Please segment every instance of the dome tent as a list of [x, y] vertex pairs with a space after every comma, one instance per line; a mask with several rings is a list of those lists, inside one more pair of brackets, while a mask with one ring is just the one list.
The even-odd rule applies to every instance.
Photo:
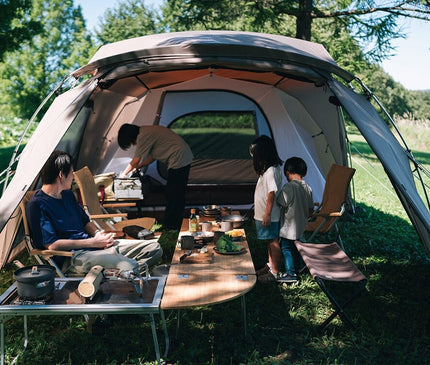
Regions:
[[[281, 159], [296, 156], [302, 157], [308, 164], [307, 182], [312, 186], [316, 201], [322, 196], [326, 174], [333, 163], [347, 165], [346, 133], [340, 108], [347, 112], [382, 163], [401, 201], [426, 248], [430, 251], [430, 214], [416, 190], [410, 164], [411, 154], [402, 147], [367, 99], [339, 81], [351, 82], [357, 78], [338, 66], [322, 45], [283, 36], [246, 32], [212, 31], [157, 34], [126, 40], [102, 46], [87, 64], [70, 74], [78, 81], [74, 87], [56, 97], [45, 114], [20, 156], [15, 174], [0, 199], [0, 220], [1, 266], [7, 260], [20, 219], [17, 207], [26, 191], [33, 188], [41, 167], [55, 148], [66, 150], [76, 158], [78, 169], [87, 164], [93, 173], [122, 170], [131, 153], [119, 149], [116, 138], [120, 126], [125, 122], [139, 125], [158, 124], [173, 127], [176, 120], [182, 116], [205, 111], [216, 112], [224, 111], [248, 113], [253, 116], [255, 135], [267, 134], [275, 140]], [[225, 157], [220, 151], [218, 156], [196, 156], [190, 175], [190, 186], [199, 189], [209, 185], [216, 187], [222, 192], [235, 185], [244, 191], [256, 183], [249, 157], [230, 155]], [[147, 172], [160, 186], [164, 183], [162, 170], [154, 163]], [[211, 135], [207, 142], [213, 144], [216, 136]], [[229, 145], [222, 148], [229, 149], [235, 147]]]

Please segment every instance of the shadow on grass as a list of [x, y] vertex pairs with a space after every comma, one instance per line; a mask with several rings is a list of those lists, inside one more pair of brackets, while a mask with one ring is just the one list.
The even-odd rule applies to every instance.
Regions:
[[[367, 291], [345, 309], [357, 326], [356, 332], [336, 318], [321, 334], [316, 332], [317, 327], [330, 315], [333, 307], [309, 274], [303, 274], [299, 285], [257, 284], [246, 296], [248, 336], [244, 338], [244, 332], [240, 298], [221, 304], [182, 311], [182, 317], [179, 337], [175, 338], [178, 311], [165, 311], [171, 343], [167, 364], [406, 364], [430, 364], [430, 314], [427, 309], [430, 298], [430, 262], [414, 230], [407, 221], [380, 212], [369, 206], [360, 205], [356, 214], [348, 216], [340, 225], [347, 252], [368, 279]], [[49, 364], [63, 363], [114, 364], [148, 363], [155, 358], [150, 327], [146, 316], [132, 315], [116, 315], [96, 324], [94, 333], [90, 335], [85, 330], [85, 321], [80, 317], [29, 317], [30, 341], [28, 350], [22, 354], [18, 363]], [[22, 318], [9, 320], [6, 327], [7, 359], [22, 350]], [[256, 240], [253, 225], [248, 223], [246, 229], [252, 255], [257, 268], [267, 261], [267, 249], [263, 242]], [[177, 240], [170, 232], [163, 237], [166, 256]], [[331, 242], [337, 238], [329, 235], [320, 237], [320, 241]], [[164, 350], [161, 327], [157, 326], [160, 346]]]

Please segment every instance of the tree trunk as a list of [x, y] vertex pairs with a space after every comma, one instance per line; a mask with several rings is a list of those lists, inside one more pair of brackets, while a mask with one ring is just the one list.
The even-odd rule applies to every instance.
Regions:
[[311, 37], [311, 29], [312, 19], [311, 15], [313, 7], [313, 0], [299, 0], [299, 13], [297, 17], [296, 24], [296, 38], [310, 41]]

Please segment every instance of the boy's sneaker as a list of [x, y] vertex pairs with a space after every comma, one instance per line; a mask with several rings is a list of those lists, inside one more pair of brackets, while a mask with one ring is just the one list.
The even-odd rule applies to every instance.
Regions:
[[256, 271], [256, 274], [257, 276], [266, 274], [267, 273], [270, 271], [270, 267], [268, 263], [263, 266], [265, 267], [259, 269], [259, 270]]
[[279, 272], [276, 276], [276, 281], [280, 283], [296, 283], [298, 280], [297, 275], [292, 275], [285, 273], [283, 273]]
[[257, 278], [259, 282], [264, 283], [276, 282], [276, 276], [272, 273], [270, 269], [264, 274], [258, 275]]

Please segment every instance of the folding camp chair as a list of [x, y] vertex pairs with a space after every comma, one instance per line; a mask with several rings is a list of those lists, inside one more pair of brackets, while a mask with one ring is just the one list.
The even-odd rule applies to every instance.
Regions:
[[337, 221], [343, 214], [345, 210], [345, 204], [347, 197], [350, 182], [355, 172], [355, 169], [344, 166], [333, 164], [326, 178], [326, 182], [323, 194], [323, 198], [321, 203], [315, 203], [318, 207], [308, 223], [305, 230], [305, 234], [310, 233], [306, 240], [312, 242], [314, 238], [318, 233], [322, 234], [326, 233], [334, 226], [337, 232], [340, 245], [343, 247], [343, 243], [337, 225]]
[[37, 262], [42, 265], [44, 264], [48, 264], [55, 267], [58, 277], [66, 277], [65, 273], [62, 270], [53, 259], [53, 256], [73, 257], [73, 252], [56, 250], [43, 250], [34, 248], [30, 230], [27, 218], [25, 209], [28, 202], [32, 198], [36, 191], [28, 191], [24, 196], [20, 204], [21, 213], [22, 213], [25, 235], [24, 239], [26, 247], [30, 255], [34, 256]]
[[[120, 212], [119, 208], [132, 207], [137, 205], [133, 202], [128, 202], [102, 203], [99, 198], [98, 194], [98, 190], [91, 172], [87, 166], [86, 166], [81, 169], [74, 172], [75, 180], [78, 186], [80, 195], [82, 200], [82, 205], [92, 221], [97, 225], [99, 229], [110, 230], [121, 230], [124, 226], [137, 225], [149, 229], [152, 227], [155, 222], [155, 218], [147, 217], [132, 219], [127, 219], [127, 213]], [[113, 208], [116, 213], [108, 213], [106, 208]], [[119, 221], [115, 221], [115, 219], [119, 219]]]
[[[345, 311], [344, 308], [354, 300], [365, 288], [367, 279], [336, 242], [326, 244], [304, 243], [299, 241], [295, 241], [296, 246], [312, 276], [326, 295], [336, 310], [319, 326], [319, 330], [324, 329], [338, 314], [341, 319], [349, 324], [355, 329], [355, 325]], [[355, 287], [349, 292], [342, 289], [342, 297], [345, 297], [341, 304], [333, 295], [325, 283], [327, 281], [348, 283], [348, 287]]]

